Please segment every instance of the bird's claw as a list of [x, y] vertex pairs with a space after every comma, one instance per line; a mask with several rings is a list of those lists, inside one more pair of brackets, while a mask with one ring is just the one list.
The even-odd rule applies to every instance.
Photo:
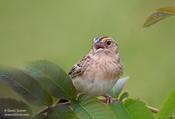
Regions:
[[105, 96], [106, 100], [105, 101], [106, 104], [110, 104], [113, 103], [113, 100], [111, 96]]

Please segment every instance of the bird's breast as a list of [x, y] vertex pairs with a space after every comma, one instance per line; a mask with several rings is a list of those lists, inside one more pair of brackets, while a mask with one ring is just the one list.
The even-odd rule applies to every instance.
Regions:
[[116, 69], [118, 69], [118, 65], [115, 60], [114, 58], [106, 57], [94, 57], [94, 58], [91, 63], [87, 69], [84, 73], [83, 77], [85, 78], [83, 79], [89, 79], [93, 80], [91, 79], [98, 80], [116, 80], [117, 78], [118, 76], [119, 78], [119, 71]]

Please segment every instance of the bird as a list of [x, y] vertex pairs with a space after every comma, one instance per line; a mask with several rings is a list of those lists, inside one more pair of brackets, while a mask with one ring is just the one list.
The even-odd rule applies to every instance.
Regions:
[[106, 102], [111, 102], [111, 96], [107, 95], [108, 91], [112, 89], [112, 88], [123, 73], [123, 66], [121, 63], [119, 53], [119, 48], [117, 42], [112, 38], [108, 36], [101, 36], [93, 39], [92, 46], [89, 52], [77, 63], [73, 66], [69, 72], [69, 75], [72, 81], [74, 86], [78, 92], [82, 94], [86, 94], [92, 96], [105, 96], [106, 98]]

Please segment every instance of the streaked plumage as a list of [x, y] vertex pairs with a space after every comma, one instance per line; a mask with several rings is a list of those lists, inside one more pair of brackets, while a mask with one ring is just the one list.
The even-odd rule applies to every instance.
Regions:
[[111, 38], [106, 36], [102, 37], [98, 37], [94, 39], [92, 46], [92, 48], [88, 54], [79, 61], [79, 63], [75, 64], [71, 70], [70, 70], [69, 74], [72, 80], [74, 85], [79, 92], [91, 95], [104, 95], [108, 92], [107, 91], [111, 89], [119, 78], [122, 73], [122, 66], [120, 62], [118, 47], [117, 43]]

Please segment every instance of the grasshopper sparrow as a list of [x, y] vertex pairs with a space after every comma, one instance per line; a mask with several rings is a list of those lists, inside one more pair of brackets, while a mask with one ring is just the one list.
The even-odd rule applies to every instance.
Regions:
[[74, 85], [78, 92], [90, 95], [98, 96], [101, 95], [106, 95], [107, 93], [114, 85], [119, 78], [122, 73], [123, 68], [120, 62], [119, 49], [117, 44], [112, 38], [107, 36], [102, 36], [104, 37], [100, 37], [94, 38], [93, 42], [92, 47], [89, 53], [84, 57], [76, 64], [73, 66], [69, 73]]

